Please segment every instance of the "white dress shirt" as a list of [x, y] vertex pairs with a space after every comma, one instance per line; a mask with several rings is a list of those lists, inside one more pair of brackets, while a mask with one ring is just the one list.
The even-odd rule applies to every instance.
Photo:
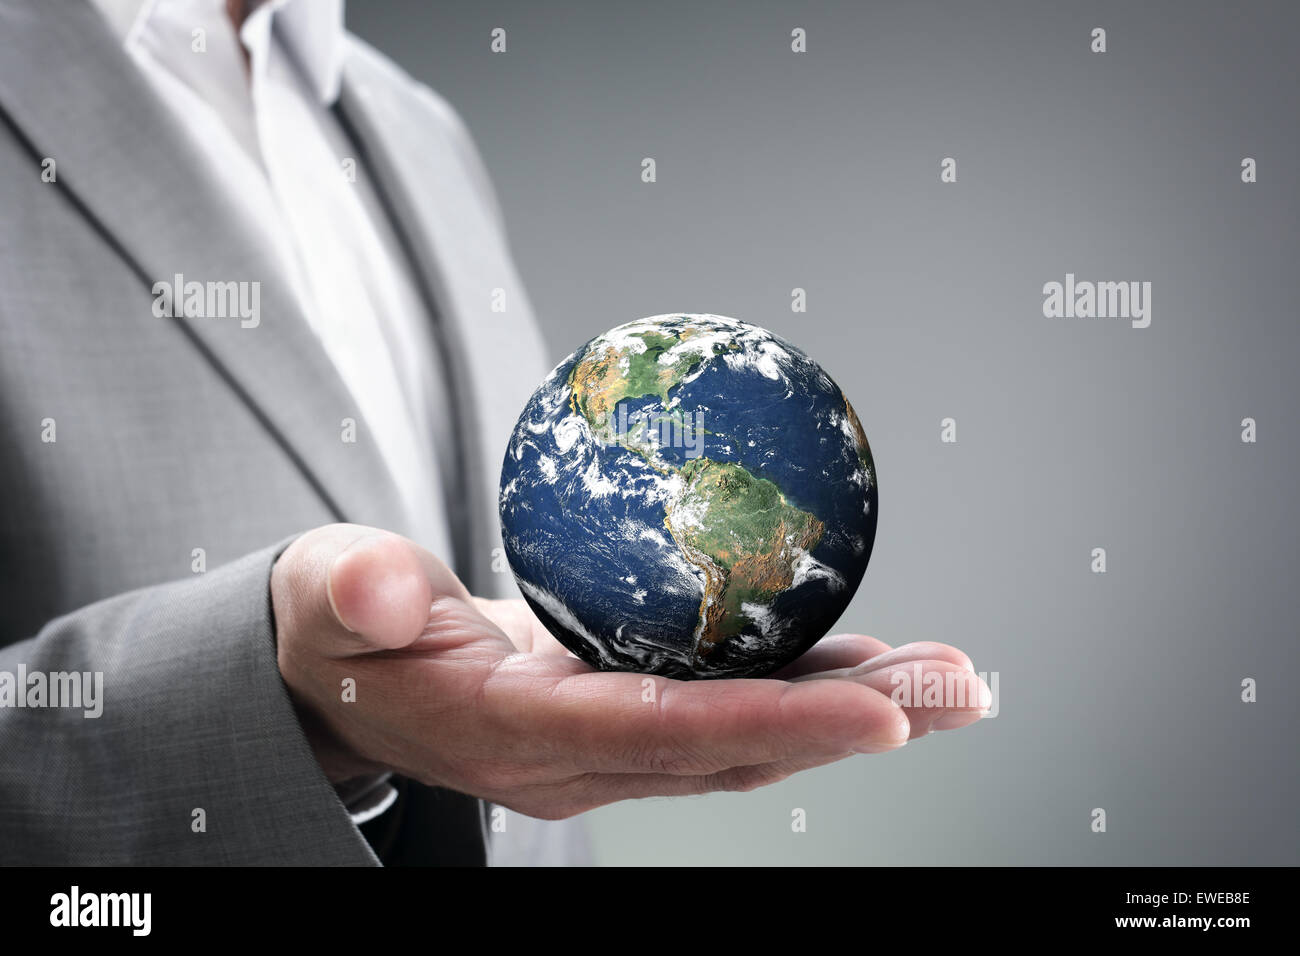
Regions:
[[[251, 12], [236, 35], [222, 0], [92, 0], [177, 120], [195, 139], [232, 202], [232, 209], [273, 242], [306, 317], [357, 404], [359, 427], [368, 428], [401, 494], [412, 537], [434, 553], [449, 557], [452, 549], [435, 455], [448, 453], [449, 436], [434, 409], [441, 405], [430, 319], [398, 239], [331, 106], [339, 95], [344, 33], [342, 0], [267, 0]], [[356, 823], [381, 814], [397, 797], [385, 777], [352, 782], [337, 789]], [[199, 281], [257, 277], [196, 277]]]
[[[441, 406], [429, 316], [394, 229], [331, 106], [338, 98], [345, 41], [342, 0], [265, 0], [248, 15], [237, 35], [222, 0], [94, 0], [136, 63], [204, 153], [238, 215], [246, 216], [278, 249], [282, 274], [289, 276], [305, 316], [356, 403], [358, 427], [373, 439], [401, 495], [411, 537], [437, 555], [450, 557], [451, 542], [436, 457], [450, 437], [434, 409]], [[258, 277], [192, 277], [201, 280]]]

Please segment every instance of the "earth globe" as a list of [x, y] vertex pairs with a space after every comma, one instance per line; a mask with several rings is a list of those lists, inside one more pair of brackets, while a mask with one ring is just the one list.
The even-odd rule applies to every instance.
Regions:
[[499, 507], [505, 553], [523, 595], [540, 620], [570, 651], [596, 669], [634, 671], [680, 679], [765, 676], [792, 661], [828, 632], [850, 603], [869, 562], [877, 520], [877, 482], [872, 456], [860, 419], [838, 386], [814, 360], [771, 331], [720, 315], [678, 314], [642, 318], [595, 337], [561, 362], [538, 387], [524, 409], [508, 443], [500, 484]]

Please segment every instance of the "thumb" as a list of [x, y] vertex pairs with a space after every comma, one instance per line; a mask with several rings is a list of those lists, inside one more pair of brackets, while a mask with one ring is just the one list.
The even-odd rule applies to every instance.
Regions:
[[321, 655], [344, 657], [371, 651], [406, 647], [420, 636], [428, 619], [434, 592], [419, 549], [413, 542], [389, 532], [357, 525], [335, 524], [312, 530], [293, 543], [276, 563], [272, 578], [272, 596], [279, 629], [289, 629], [294, 639], [309, 642]]
[[326, 576], [327, 603], [337, 623], [371, 649], [394, 649], [408, 645], [419, 637], [428, 619], [432, 596], [432, 588], [414, 544], [405, 538], [382, 530], [359, 536], [335, 555]]

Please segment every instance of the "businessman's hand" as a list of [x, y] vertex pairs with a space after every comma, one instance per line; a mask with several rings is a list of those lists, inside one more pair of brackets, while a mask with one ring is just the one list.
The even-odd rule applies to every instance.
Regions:
[[[855, 753], [882, 753], [935, 729], [951, 729], [977, 721], [988, 694], [963, 653], [943, 644], [921, 643], [893, 649], [871, 638], [851, 634], [825, 639], [775, 679], [680, 681], [653, 677], [653, 695], [646, 693], [645, 674], [597, 672], [563, 650], [522, 602], [475, 599], [440, 560], [400, 536], [355, 525], [331, 525], [305, 534], [279, 557], [270, 579], [280, 667], [319, 761], [333, 782], [382, 769], [487, 799], [527, 815], [555, 820], [624, 798], [752, 789]], [[902, 707], [890, 699], [893, 671], [919, 663], [924, 672], [939, 671], [970, 683], [966, 708]], [[345, 678], [355, 680], [355, 702], [345, 702], [343, 689]]]

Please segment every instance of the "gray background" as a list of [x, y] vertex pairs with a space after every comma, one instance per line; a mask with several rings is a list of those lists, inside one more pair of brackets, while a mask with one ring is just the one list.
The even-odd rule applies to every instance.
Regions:
[[[523, 275], [556, 361], [594, 333], [644, 315], [675, 311], [722, 313], [772, 328], [807, 350], [841, 385], [862, 417], [879, 466], [881, 518], [871, 568], [841, 626], [890, 641], [946, 640], [1000, 676], [1000, 715], [965, 731], [932, 735], [886, 757], [858, 757], [754, 793], [626, 803], [589, 814], [598, 863], [1179, 863], [1298, 863], [1296, 707], [1289, 682], [1297, 673], [1296, 329], [1298, 96], [1295, 4], [800, 3], [412, 2], [365, 0], [348, 9], [348, 25], [448, 98], [468, 121], [495, 179]], [[1153, 282], [1153, 324], [1142, 331], [1119, 319], [1044, 319], [1042, 286], [1069, 271], [1081, 279]], [[1259, 703], [1239, 702], [1241, 678], [1259, 680]], [[507, 28], [508, 53], [489, 53], [489, 30]], [[1259, 183], [1240, 182], [1241, 157], [1259, 161]], [[957, 158], [958, 183], [940, 184], [939, 161]], [[1242, 417], [1258, 419], [1258, 444], [1240, 442]], [[807, 288], [808, 314], [791, 314], [790, 290]], [[1108, 549], [1108, 573], [1090, 573], [1092, 547]], [[792, 27], [808, 29], [808, 53], [790, 52]], [[1108, 29], [1108, 53], [1089, 52], [1094, 26]], [[939, 421], [956, 418], [958, 443], [941, 444]], [[1091, 808], [1107, 809], [1108, 833], [1090, 832]], [[658, 183], [639, 181], [644, 156], [658, 160]], [[794, 807], [808, 811], [807, 833], [790, 832]]]

